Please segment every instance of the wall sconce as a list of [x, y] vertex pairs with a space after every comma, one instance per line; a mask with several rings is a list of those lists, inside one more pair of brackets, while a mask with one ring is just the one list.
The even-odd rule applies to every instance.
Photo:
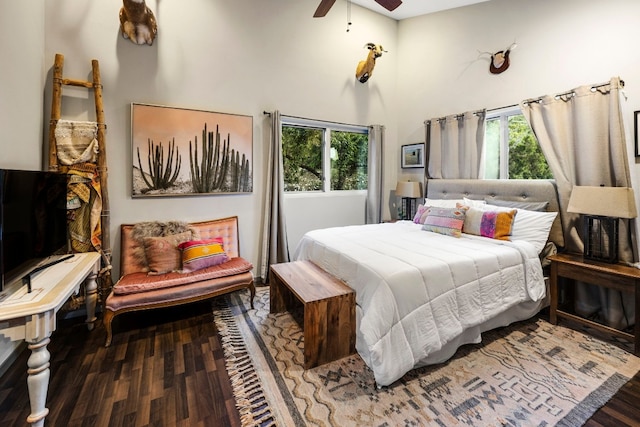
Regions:
[[402, 181], [398, 181], [395, 192], [397, 197], [402, 197], [402, 205], [400, 215], [402, 220], [412, 219], [417, 209], [416, 199], [422, 197], [422, 194], [420, 182]]
[[633, 189], [626, 187], [608, 187], [574, 186], [572, 191], [567, 210], [571, 213], [578, 213], [583, 215], [584, 259], [612, 263], [618, 263], [618, 231], [619, 217], [628, 219], [637, 217], [637, 212]]

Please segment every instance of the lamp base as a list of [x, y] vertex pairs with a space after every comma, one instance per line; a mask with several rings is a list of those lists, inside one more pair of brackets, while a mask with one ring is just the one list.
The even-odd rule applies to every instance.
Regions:
[[618, 263], [618, 218], [588, 215], [584, 215], [583, 224], [584, 248], [584, 259], [608, 263]]
[[403, 197], [402, 200], [401, 215], [400, 219], [405, 220], [412, 220], [417, 210], [416, 202], [416, 198], [411, 198]]

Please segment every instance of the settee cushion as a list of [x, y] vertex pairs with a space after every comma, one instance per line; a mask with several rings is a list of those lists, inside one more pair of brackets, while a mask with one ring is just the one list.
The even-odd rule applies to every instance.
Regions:
[[185, 232], [159, 237], [147, 237], [143, 238], [145, 256], [149, 270], [149, 275], [154, 275], [167, 273], [173, 271], [179, 271], [181, 267], [181, 253], [178, 247], [181, 243], [188, 241], [192, 239], [192, 234], [190, 230]]
[[113, 287], [113, 293], [116, 295], [125, 295], [166, 288], [233, 275], [248, 272], [253, 269], [253, 265], [248, 261], [240, 257], [235, 257], [224, 263], [187, 273], [173, 272], [156, 275], [149, 275], [145, 272], [137, 272], [124, 275]]
[[165, 222], [153, 221], [147, 221], [141, 222], [131, 225], [129, 231], [131, 239], [134, 244], [130, 249], [130, 256], [140, 264], [140, 270], [149, 271], [148, 259], [146, 258], [144, 239], [150, 237], [159, 237], [179, 234], [184, 232], [191, 231], [191, 239], [199, 238], [197, 230], [191, 227], [189, 223], [182, 221], [169, 221]]

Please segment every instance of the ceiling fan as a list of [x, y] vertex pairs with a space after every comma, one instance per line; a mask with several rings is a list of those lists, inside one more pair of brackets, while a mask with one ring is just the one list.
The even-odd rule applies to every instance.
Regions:
[[[314, 14], [314, 17], [324, 17], [328, 12], [334, 4], [336, 0], [321, 0], [319, 5]], [[402, 0], [374, 0], [379, 4], [387, 10], [392, 11], [402, 4]]]

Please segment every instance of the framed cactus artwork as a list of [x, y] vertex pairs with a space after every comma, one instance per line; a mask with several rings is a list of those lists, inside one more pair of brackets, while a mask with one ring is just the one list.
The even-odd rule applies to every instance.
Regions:
[[131, 103], [132, 160], [132, 197], [184, 196], [210, 195], [236, 193], [251, 193], [253, 168], [252, 150], [253, 146], [253, 116], [223, 113], [146, 104]]

